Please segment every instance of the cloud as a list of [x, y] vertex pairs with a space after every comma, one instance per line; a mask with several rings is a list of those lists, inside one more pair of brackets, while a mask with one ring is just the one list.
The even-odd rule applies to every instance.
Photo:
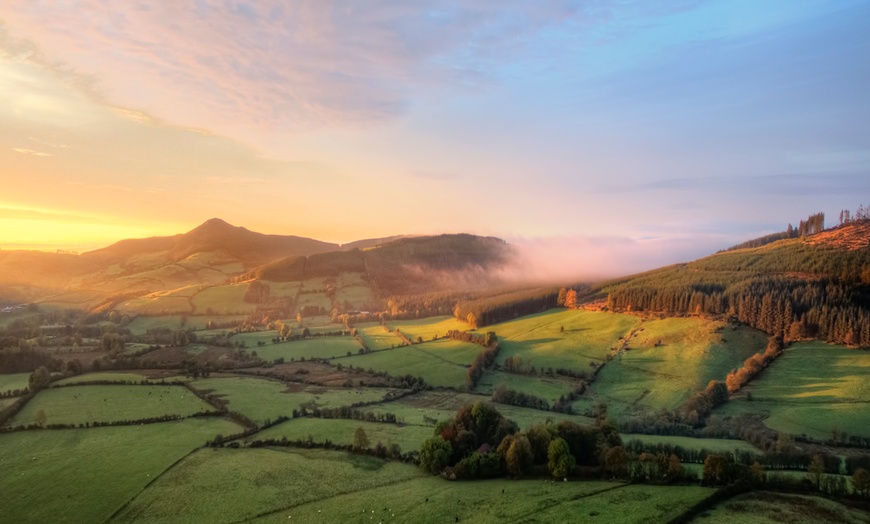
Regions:
[[[176, 125], [205, 128], [233, 136], [252, 130], [294, 132], [373, 125], [399, 116], [434, 92], [475, 88], [498, 82], [497, 68], [522, 59], [530, 41], [558, 27], [580, 34], [594, 23], [662, 15], [663, 11], [606, 1], [582, 5], [566, 0], [543, 2], [472, 0], [355, 3], [334, 0], [239, 2], [114, 2], [85, 0], [49, 7], [26, 0], [13, 0], [3, 6], [9, 32], [33, 42], [6, 44], [19, 59], [32, 59], [41, 51], [51, 65], [80, 73], [91, 88], [111, 104], [136, 111], [119, 110], [124, 117], [147, 121], [149, 114]], [[678, 9], [690, 8], [695, 2], [684, 2]]]
[[13, 148], [13, 151], [23, 154], [26, 154], [35, 156], [44, 157], [53, 156], [52, 154], [34, 150], [25, 148]]

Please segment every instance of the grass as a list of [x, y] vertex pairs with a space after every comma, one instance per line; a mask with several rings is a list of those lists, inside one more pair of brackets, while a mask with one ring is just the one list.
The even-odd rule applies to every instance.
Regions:
[[413, 345], [413, 348], [445, 361], [462, 366], [470, 366], [478, 355], [484, 350], [483, 346], [446, 338], [436, 340]]
[[[375, 413], [394, 413], [399, 420], [406, 424], [419, 425], [425, 425], [424, 417], [433, 418], [439, 421], [452, 418], [456, 410], [462, 406], [482, 400], [489, 401], [485, 396], [444, 391], [425, 391], [393, 401], [365, 408], [366, 411], [371, 411]], [[593, 420], [585, 417], [499, 404], [494, 404], [497, 410], [508, 418], [517, 422], [521, 429], [526, 429], [535, 424], [551, 419], [555, 421], [567, 420], [584, 425], [592, 424]]]
[[727, 328], [720, 322], [695, 318], [671, 318], [646, 322], [629, 343], [630, 350], [606, 365], [591, 385], [595, 400], [607, 403], [611, 413], [617, 415], [639, 409], [674, 409], [687, 400], [693, 392], [703, 389], [711, 379], [724, 380], [730, 370], [740, 366], [746, 358], [766, 348], [767, 336], [760, 332], [745, 327]]
[[466, 367], [444, 360], [425, 351], [421, 351], [414, 346], [406, 346], [393, 349], [345, 358], [338, 361], [345, 366], [350, 366], [377, 371], [384, 371], [394, 376], [410, 375], [416, 377], [422, 377], [429, 385], [437, 387], [450, 387], [459, 388], [464, 386], [466, 375]]
[[142, 315], [159, 315], [163, 316], [189, 314], [193, 312], [193, 307], [188, 298], [184, 297], [170, 296], [166, 296], [159, 294], [152, 294], [135, 298], [121, 303], [118, 307], [119, 310], [127, 312], [136, 312]]
[[289, 440], [295, 440], [312, 438], [314, 442], [321, 443], [330, 440], [335, 443], [344, 445], [352, 444], [355, 430], [360, 426], [364, 429], [371, 447], [375, 446], [378, 441], [387, 446], [393, 443], [399, 445], [403, 452], [418, 451], [423, 441], [432, 435], [432, 428], [418, 425], [402, 425], [342, 419], [298, 418], [270, 428], [252, 437], [263, 440], [272, 438], [279, 439], [285, 437]]
[[737, 522], [748, 524], [775, 524], [785, 522], [793, 524], [855, 524], [868, 522], [868, 517], [866, 513], [825, 498], [799, 495], [764, 492], [756, 492], [742, 495], [721, 503], [694, 521], [700, 524], [723, 524]]
[[412, 522], [423, 524], [452, 522], [475, 523], [562, 522], [665, 522], [681, 513], [713, 492], [709, 488], [630, 485], [602, 482], [566, 482], [552, 483], [548, 480], [511, 481], [498, 479], [469, 482], [450, 482], [434, 477], [403, 480], [393, 485], [355, 491], [330, 498], [297, 505], [264, 517], [254, 522], [321, 522], [372, 523]]
[[574, 388], [576, 383], [559, 378], [537, 377], [511, 374], [499, 372], [487, 372], [478, 383], [477, 391], [482, 393], [491, 394], [499, 385], [503, 385], [510, 389], [545, 399], [552, 405], [559, 397], [568, 393]]
[[339, 303], [344, 304], [346, 300], [353, 308], [359, 309], [363, 309], [369, 304], [373, 304], [377, 303], [370, 287], [366, 285], [349, 285], [338, 288], [336, 295], [336, 299]]
[[247, 283], [236, 284], [212, 286], [205, 288], [194, 295], [191, 300], [197, 314], [204, 314], [210, 310], [215, 314], [232, 314], [253, 312], [256, 308], [256, 304], [245, 302], [244, 297], [247, 292], [249, 287]]
[[456, 330], [465, 331], [470, 329], [469, 325], [456, 319], [451, 316], [438, 316], [422, 319], [390, 321], [386, 323], [391, 332], [397, 328], [410, 339], [414, 340], [418, 337], [422, 337], [425, 340], [432, 340], [435, 336], [442, 337], [450, 330]]
[[[297, 297], [295, 307], [297, 311], [304, 306], [312, 306], [322, 308], [328, 312], [332, 310], [332, 301], [323, 293], [305, 293], [301, 292]], [[309, 325], [306, 321], [305, 325]]]
[[556, 309], [529, 316], [484, 328], [479, 331], [495, 331], [500, 338], [502, 349], [499, 356], [499, 364], [509, 357], [520, 358], [525, 362], [538, 368], [567, 368], [579, 371], [590, 371], [590, 361], [600, 362], [619, 344], [619, 340], [640, 324], [640, 319], [636, 316], [591, 311]]
[[[798, 343], [788, 349], [768, 368], [751, 381], [739, 397], [717, 410], [718, 415], [732, 415], [742, 413], [762, 413], [768, 415], [765, 424], [775, 430], [797, 435], [805, 434], [814, 438], [826, 439], [831, 437], [833, 428], [855, 435], [870, 436], [870, 353], [815, 341]], [[752, 392], [752, 401], [746, 399], [746, 392]]]
[[258, 422], [275, 419], [280, 416], [292, 416], [293, 410], [304, 406], [313, 407], [332, 407], [349, 406], [356, 403], [378, 401], [384, 398], [389, 390], [382, 388], [327, 388], [294, 384], [288, 385], [278, 381], [251, 377], [222, 377], [216, 378], [199, 379], [190, 384], [199, 391], [211, 391], [229, 402], [228, 409], [240, 412]]
[[738, 451], [759, 454], [762, 452], [745, 441], [733, 439], [695, 438], [691, 437], [651, 435], [637, 434], [622, 434], [621, 437], [625, 444], [633, 440], [638, 440], [647, 445], [655, 445], [662, 444], [666, 445], [679, 446], [686, 449], [697, 450], [707, 450], [714, 453], [722, 453]]
[[17, 389], [22, 390], [28, 387], [29, 381], [30, 373], [16, 373], [14, 374], [0, 374], [0, 392], [13, 391]]
[[[318, 521], [339, 522], [329, 512], [330, 508], [337, 509], [334, 496], [383, 486], [400, 485], [404, 481], [423, 478], [421, 470], [411, 465], [382, 461], [372, 457], [352, 455], [334, 451], [281, 449], [206, 449], [196, 452], [165, 474], [134, 500], [114, 521], [121, 522], [146, 521], [167, 523], [208, 522], [237, 522], [299, 504], [314, 503], [327, 510]], [[283, 522], [287, 522], [287, 515], [282, 514]], [[306, 521], [316, 521], [314, 515]]]
[[36, 415], [41, 409], [47, 415], [47, 424], [78, 424], [90, 422], [112, 422], [126, 420], [135, 420], [166, 415], [179, 415], [186, 416], [205, 411], [213, 411], [212, 407], [198, 398], [183, 387], [162, 385], [145, 386], [107, 385], [94, 385], [46, 389], [40, 392], [7, 424], [10, 426], [34, 424]]
[[2, 501], [2, 521], [7, 522], [54, 522], [58, 521], [103, 522], [117, 509], [132, 498], [175, 462], [217, 434], [231, 434], [240, 431], [239, 425], [221, 419], [188, 419], [182, 421], [132, 426], [43, 431], [27, 431], [0, 435], [0, 461], [3, 465], [3, 473], [0, 477], [0, 490]]
[[139, 382], [146, 379], [146, 376], [138, 373], [120, 372], [100, 372], [98, 373], [87, 373], [63, 379], [53, 384], [55, 386], [73, 384], [77, 384], [95, 381]]
[[378, 323], [371, 323], [367, 324], [360, 324], [356, 326], [359, 335], [368, 349], [375, 350], [392, 348], [403, 343], [402, 339], [396, 335], [388, 332]]
[[302, 359], [329, 359], [339, 357], [345, 357], [348, 352], [355, 354], [362, 348], [354, 337], [347, 336], [338, 337], [323, 337], [299, 340], [274, 344], [269, 342], [264, 346], [256, 346], [256, 344], [247, 344], [246, 351], [251, 352], [256, 351], [260, 358], [267, 361], [273, 361], [282, 357], [287, 363], [294, 359], [298, 361]]
[[133, 335], [142, 335], [146, 334], [148, 330], [159, 328], [168, 328], [172, 330], [181, 328], [182, 315], [151, 316], [139, 315], [124, 327], [130, 330]]

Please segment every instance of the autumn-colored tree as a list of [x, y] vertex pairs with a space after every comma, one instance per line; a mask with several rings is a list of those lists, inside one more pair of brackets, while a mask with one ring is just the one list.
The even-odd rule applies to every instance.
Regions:
[[556, 438], [549, 443], [548, 450], [548, 468], [550, 472], [554, 477], [559, 478], [567, 477], [574, 468], [576, 463], [575, 459], [571, 454], [567, 442], [561, 438]]
[[721, 484], [725, 477], [726, 467], [726, 462], [723, 456], [714, 454], [710, 454], [705, 459], [702, 472], [702, 484], [709, 485]]
[[565, 307], [571, 309], [576, 307], [577, 303], [577, 291], [571, 289], [566, 292], [565, 301], [564, 303]]
[[478, 320], [476, 316], [473, 312], [469, 312], [466, 318], [467, 322], [472, 329], [477, 329], [478, 327]]
[[505, 462], [508, 472], [516, 477], [521, 478], [525, 472], [528, 472], [533, 463], [533, 455], [531, 445], [528, 439], [524, 434], [519, 433], [512, 436], [510, 445], [505, 455]]
[[812, 458], [807, 471], [807, 476], [818, 489], [820, 490], [822, 478], [825, 472], [824, 461], [820, 455], [816, 454]]
[[367, 449], [369, 446], [369, 440], [365, 431], [363, 427], [359, 426], [355, 430], [353, 438], [353, 448], [358, 451]]
[[562, 307], [565, 306], [565, 302], [567, 294], [567, 292], [566, 288], [562, 287], [560, 289], [558, 294], [556, 303], [558, 307]]
[[607, 471], [616, 477], [623, 477], [625, 474], [627, 466], [629, 462], [629, 456], [627, 451], [621, 446], [616, 446], [609, 449], [605, 454], [604, 463], [606, 471]]
[[44, 427], [47, 421], [47, 416], [44, 410], [41, 409], [36, 413], [34, 421], [38, 427]]
[[870, 472], [863, 468], [857, 468], [854, 472], [851, 479], [854, 491], [865, 497], [870, 495]]
[[751, 467], [751, 472], [753, 480], [756, 484], [765, 484], [767, 477], [765, 470], [761, 464], [756, 460]]

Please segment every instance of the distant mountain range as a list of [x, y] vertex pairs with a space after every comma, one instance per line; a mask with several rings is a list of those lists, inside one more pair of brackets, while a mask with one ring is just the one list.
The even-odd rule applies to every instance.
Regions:
[[214, 217], [186, 233], [170, 236], [123, 240], [109, 246], [79, 255], [31, 251], [0, 251], [0, 300], [39, 300], [59, 294], [76, 294], [69, 304], [85, 306], [108, 296], [145, 294], [192, 285], [212, 285], [240, 279], [258, 279], [276, 281], [300, 280], [317, 276], [334, 276], [343, 271], [365, 274], [372, 286], [383, 295], [406, 292], [418, 292], [449, 287], [451, 282], [467, 287], [471, 273], [480, 285], [492, 283], [486, 276], [496, 267], [508, 262], [511, 253], [506, 243], [498, 239], [464, 234], [432, 236], [398, 236], [361, 240], [342, 245], [291, 235], [267, 235], [233, 225]]

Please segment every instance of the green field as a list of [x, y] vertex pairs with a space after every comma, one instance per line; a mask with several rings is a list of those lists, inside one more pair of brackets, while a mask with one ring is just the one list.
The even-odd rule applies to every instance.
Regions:
[[[617, 415], [639, 409], [674, 409], [688, 399], [693, 392], [701, 390], [713, 379], [724, 381], [729, 371], [742, 365], [745, 359], [766, 347], [767, 335], [745, 327], [727, 328], [720, 322], [694, 318], [670, 318], [645, 322], [629, 343], [630, 349], [607, 364], [592, 383], [591, 391], [593, 399], [607, 403], [611, 414]], [[660, 340], [662, 345], [654, 347]]]
[[269, 428], [251, 438], [265, 440], [270, 438], [279, 439], [285, 437], [289, 440], [296, 440], [312, 438], [314, 442], [322, 443], [329, 440], [336, 444], [347, 445], [353, 443], [353, 435], [358, 427], [362, 427], [365, 431], [368, 438], [370, 447], [374, 447], [378, 441], [387, 447], [392, 443], [398, 444], [403, 452], [418, 451], [423, 441], [432, 435], [432, 428], [418, 425], [402, 425], [342, 419], [298, 418]]
[[520, 357], [524, 362], [537, 368], [567, 368], [579, 371], [592, 371], [589, 365], [592, 360], [599, 363], [611, 352], [611, 348], [619, 345], [619, 340], [640, 324], [640, 319], [636, 316], [591, 311], [556, 309], [487, 327], [478, 331], [495, 331], [501, 340], [502, 349], [499, 356], [499, 363], [503, 363], [507, 357]]
[[85, 385], [59, 388], [52, 388], [39, 392], [7, 425], [12, 426], [33, 424], [38, 411], [43, 410], [47, 417], [46, 424], [78, 424], [91, 422], [112, 422], [126, 420], [136, 420], [167, 415], [189, 416], [199, 412], [214, 411], [212, 407], [181, 386], [155, 385], [144, 386], [110, 385]]
[[70, 384], [78, 384], [96, 381], [139, 382], [146, 379], [145, 375], [137, 373], [123, 372], [97, 372], [93, 373], [87, 373], [63, 379], [54, 383], [53, 386], [58, 386]]
[[384, 371], [394, 376], [410, 375], [416, 377], [422, 377], [430, 386], [460, 388], [464, 386], [467, 371], [465, 366], [453, 363], [432, 355], [413, 346], [406, 346], [372, 353], [345, 358], [338, 361], [345, 366], [351, 366], [368, 370]]
[[[741, 395], [716, 411], [719, 415], [731, 415], [743, 413], [760, 413], [768, 415], [765, 424], [775, 430], [797, 435], [805, 434], [814, 438], [826, 439], [831, 437], [834, 427], [851, 435], [870, 436], [870, 353], [814, 341], [794, 344], [745, 387]], [[746, 392], [752, 393], [752, 401], [747, 401]]]
[[239, 425], [221, 419], [188, 419], [182, 421], [131, 426], [43, 431], [25, 431], [0, 435], [0, 461], [3, 465], [3, 473], [0, 477], [0, 496], [3, 522], [103, 522], [115, 511], [135, 496], [172, 464], [217, 434], [231, 434], [240, 431]]
[[348, 351], [352, 354], [357, 354], [361, 347], [354, 337], [348, 335], [335, 337], [320, 337], [273, 344], [269, 342], [264, 346], [256, 346], [256, 343], [246, 345], [246, 351], [251, 352], [256, 351], [258, 356], [265, 361], [273, 361], [281, 357], [286, 361], [317, 358], [318, 359], [328, 359], [347, 356]]
[[870, 520], [867, 513], [854, 509], [834, 501], [819, 497], [765, 492], [757, 492], [742, 495], [721, 503], [691, 522], [698, 524], [730, 524], [736, 522], [748, 524], [776, 524], [786, 522], [791, 524], [865, 524]]
[[667, 522], [713, 492], [709, 488], [630, 485], [601, 482], [582, 482], [552, 483], [548, 480], [511, 481], [507, 480], [485, 480], [470, 482], [448, 482], [435, 477], [402, 480], [394, 485], [356, 491], [336, 496], [326, 501], [315, 501], [290, 507], [259, 519], [254, 522], [339, 522], [359, 524], [375, 522], [435, 524], [448, 522], [483, 523], [574, 522], [635, 523]]
[[0, 374], [0, 392], [13, 391], [17, 389], [22, 390], [28, 387], [30, 373], [17, 373], [13, 374]]
[[244, 299], [249, 287], [247, 283], [238, 284], [211, 286], [204, 289], [195, 294], [191, 300], [197, 314], [204, 315], [210, 310], [214, 314], [223, 314], [227, 315], [234, 314], [249, 313], [256, 310], [257, 305], [253, 303], [245, 302]]
[[[169, 523], [208, 522], [235, 522], [306, 503], [316, 503], [328, 513], [320, 514], [320, 522], [338, 522], [327, 511], [338, 506], [335, 500], [337, 495], [368, 490], [381, 486], [397, 485], [403, 481], [424, 477], [422, 471], [415, 466], [326, 450], [300, 450], [289, 448], [272, 449], [203, 449], [190, 456], [159, 479], [132, 502], [114, 521], [121, 522], [144, 521]], [[301, 522], [317, 522], [313, 516]], [[287, 514], [282, 514], [283, 522], [288, 522]]]
[[364, 284], [362, 285], [346, 285], [338, 288], [336, 295], [336, 300], [341, 304], [349, 303], [352, 309], [366, 309], [369, 304], [378, 304], [374, 296], [370, 287]]
[[382, 388], [327, 388], [297, 384], [285, 384], [279, 381], [250, 377], [222, 377], [216, 378], [199, 379], [190, 384], [199, 391], [210, 391], [228, 402], [228, 409], [242, 413], [256, 422], [262, 422], [275, 419], [280, 416], [292, 416], [293, 410], [304, 406], [315, 407], [335, 407], [348, 406], [356, 403], [378, 401], [382, 399], [390, 390]]
[[371, 350], [388, 349], [398, 346], [404, 343], [401, 338], [394, 334], [387, 332], [379, 323], [368, 323], [355, 326], [366, 347]]
[[[393, 401], [365, 408], [365, 410], [377, 413], [392, 413], [402, 422], [411, 425], [425, 425], [424, 417], [433, 418], [439, 421], [452, 418], [456, 410], [464, 405], [472, 404], [481, 400], [488, 400], [487, 396], [451, 392], [447, 391], [425, 391]], [[508, 418], [517, 422], [521, 429], [526, 429], [532, 425], [551, 419], [555, 421], [568, 420], [584, 425], [591, 425], [594, 420], [578, 415], [570, 415], [521, 407], [498, 404], [494, 404], [497, 410]]]
[[413, 348], [445, 361], [462, 366], [470, 366], [478, 355], [485, 349], [482, 346], [475, 344], [444, 338], [436, 340], [413, 345]]
[[486, 372], [476, 388], [479, 393], [491, 394], [496, 387], [503, 385], [510, 389], [539, 397], [548, 401], [552, 405], [559, 397], [568, 393], [576, 386], [577, 382], [559, 378], [540, 377], [510, 374], [499, 372]]
[[633, 440], [638, 440], [647, 445], [655, 445], [662, 444], [666, 445], [679, 446], [685, 449], [698, 450], [707, 450], [714, 453], [722, 453], [738, 451], [756, 454], [761, 454], [760, 450], [743, 440], [728, 439], [699, 438], [676, 436], [644, 435], [642, 434], [622, 434], [621, 437], [625, 444]]
[[386, 326], [392, 331], [398, 329], [410, 339], [415, 341], [418, 337], [422, 337], [426, 341], [431, 340], [436, 336], [441, 337], [445, 336], [449, 330], [456, 330], [465, 331], [470, 329], [469, 325], [456, 319], [451, 316], [437, 316], [423, 319], [388, 321]]

